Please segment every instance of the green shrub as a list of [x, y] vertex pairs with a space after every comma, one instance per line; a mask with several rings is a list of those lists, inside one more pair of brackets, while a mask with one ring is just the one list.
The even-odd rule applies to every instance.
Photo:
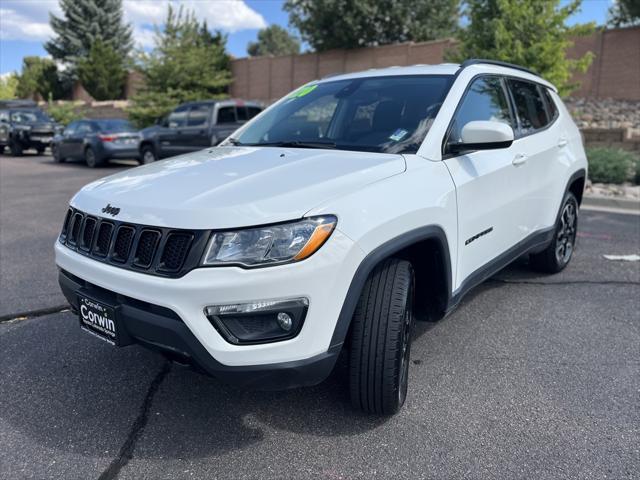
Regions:
[[621, 184], [627, 181], [637, 181], [637, 168], [638, 160], [636, 156], [631, 152], [620, 149], [601, 147], [587, 149], [587, 155], [589, 167], [589, 176], [592, 182], [597, 183], [606, 183]]
[[80, 109], [76, 109], [75, 105], [71, 102], [67, 103], [54, 103], [50, 100], [47, 107], [47, 113], [57, 122], [65, 126], [72, 122], [80, 119], [84, 117], [84, 112]]

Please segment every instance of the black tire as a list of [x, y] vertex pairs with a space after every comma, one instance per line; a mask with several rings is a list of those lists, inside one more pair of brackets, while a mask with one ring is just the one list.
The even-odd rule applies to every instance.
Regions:
[[93, 148], [89, 146], [85, 149], [84, 156], [85, 161], [88, 167], [95, 168], [101, 166], [103, 163], [98, 157]]
[[52, 145], [51, 147], [51, 151], [54, 163], [61, 163], [65, 162], [65, 158], [61, 157], [59, 151], [58, 147], [56, 145]]
[[43, 152], [44, 154], [46, 148], [44, 147], [40, 147], [36, 149], [37, 154], [39, 155], [43, 155]]
[[149, 164], [157, 161], [157, 156], [154, 149], [151, 145], [144, 145], [141, 150], [140, 158], [139, 163], [144, 165], [145, 164]]
[[22, 156], [23, 154], [23, 149], [22, 145], [18, 142], [13, 140], [11, 140], [9, 144], [9, 148], [12, 156]]
[[352, 322], [350, 360], [349, 364], [351, 400], [354, 407], [369, 413], [388, 415], [396, 413], [404, 403], [407, 393], [411, 338], [414, 322], [413, 307], [414, 274], [411, 264], [407, 261], [392, 258], [385, 261], [375, 268], [367, 280], [357, 306]]
[[557, 273], [564, 269], [569, 263], [575, 249], [576, 236], [578, 223], [578, 214], [579, 208], [577, 199], [573, 193], [569, 192], [564, 197], [556, 225], [553, 239], [549, 245], [541, 252], [530, 255], [530, 264], [532, 268], [538, 271], [546, 273]]

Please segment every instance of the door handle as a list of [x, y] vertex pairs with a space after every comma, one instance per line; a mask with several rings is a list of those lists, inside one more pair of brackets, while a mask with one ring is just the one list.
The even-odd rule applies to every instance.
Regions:
[[527, 162], [528, 156], [524, 154], [520, 153], [516, 154], [512, 162], [513, 166], [518, 166], [523, 164]]
[[564, 147], [568, 144], [568, 140], [567, 139], [563, 137], [564, 138], [560, 138], [558, 142], [558, 147], [560, 147], [560, 148]]

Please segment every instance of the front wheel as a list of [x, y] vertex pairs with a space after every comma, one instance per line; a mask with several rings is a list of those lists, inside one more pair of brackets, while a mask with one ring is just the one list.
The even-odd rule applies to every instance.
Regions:
[[533, 268], [539, 271], [547, 273], [555, 273], [559, 272], [565, 268], [571, 260], [575, 247], [578, 219], [578, 201], [573, 193], [569, 192], [564, 197], [559, 217], [556, 224], [553, 239], [546, 249], [539, 253], [530, 255], [530, 263]]
[[414, 279], [413, 268], [408, 261], [392, 258], [385, 261], [375, 268], [367, 280], [357, 306], [352, 323], [350, 363], [350, 386], [352, 405], [366, 412], [386, 415], [396, 413], [404, 404], [407, 394], [411, 339], [414, 321], [413, 308]]
[[23, 148], [21, 144], [18, 141], [12, 140], [9, 145], [9, 147], [10, 151], [13, 156], [22, 156], [23, 154]]
[[51, 149], [53, 160], [56, 163], [62, 163], [66, 160], [60, 155], [59, 148], [60, 147], [53, 145], [52, 144]]
[[148, 145], [146, 145], [141, 149], [140, 162], [142, 164], [149, 164], [155, 162], [157, 159], [155, 152], [152, 146]]

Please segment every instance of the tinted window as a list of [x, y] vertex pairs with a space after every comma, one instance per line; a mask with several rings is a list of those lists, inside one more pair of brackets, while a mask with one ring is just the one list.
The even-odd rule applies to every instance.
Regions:
[[236, 123], [235, 107], [223, 107], [218, 109], [218, 113], [217, 124], [231, 123]]
[[537, 85], [529, 82], [509, 79], [508, 82], [515, 104], [520, 126], [520, 133], [525, 135], [543, 127], [549, 123], [543, 100]]
[[558, 114], [558, 110], [554, 100], [553, 100], [552, 96], [547, 88], [539, 87], [542, 91], [545, 98], [550, 119], [552, 120], [556, 118]]
[[210, 110], [210, 106], [205, 105], [192, 106], [189, 112], [187, 126], [202, 126], [207, 124]]
[[[236, 140], [241, 143], [255, 145], [279, 145], [293, 142], [306, 143], [308, 147], [331, 148], [349, 150], [397, 153], [415, 153], [426, 135], [448, 90], [452, 77], [444, 75], [412, 75], [357, 78], [322, 82], [301, 87], [267, 110], [240, 132]], [[253, 107], [252, 115], [259, 113], [260, 109]]]
[[185, 126], [186, 124], [187, 114], [189, 109], [188, 105], [179, 107], [170, 114], [168, 118], [168, 124], [169, 128], [176, 128]]
[[131, 123], [125, 120], [121, 119], [110, 119], [108, 120], [101, 120], [94, 122], [97, 127], [99, 131], [104, 132], [111, 133], [126, 132], [135, 131], [135, 129]]
[[482, 77], [475, 80], [471, 85], [460, 104], [459, 108], [455, 114], [449, 137], [449, 143], [456, 143], [461, 142], [461, 133], [463, 128], [468, 122], [475, 121], [495, 121], [507, 124], [513, 128], [513, 124], [510, 113], [506, 94], [501, 81], [498, 77]]
[[73, 122], [69, 124], [64, 131], [65, 136], [66, 135], [70, 135], [75, 133], [77, 129], [79, 123], [77, 122]]
[[244, 121], [248, 120], [248, 115], [247, 108], [242, 106], [237, 106], [239, 107], [236, 107], [237, 120], [240, 121]]
[[18, 123], [28, 123], [47, 122], [51, 122], [51, 119], [42, 111], [37, 109], [33, 110], [22, 109], [20, 110], [16, 110], [11, 112], [11, 120]]
[[248, 119], [251, 119], [259, 114], [262, 110], [261, 108], [257, 107], [247, 107], [248, 117]]
[[93, 129], [91, 125], [87, 122], [82, 122], [78, 125], [77, 129], [77, 133], [82, 134], [92, 133]]

